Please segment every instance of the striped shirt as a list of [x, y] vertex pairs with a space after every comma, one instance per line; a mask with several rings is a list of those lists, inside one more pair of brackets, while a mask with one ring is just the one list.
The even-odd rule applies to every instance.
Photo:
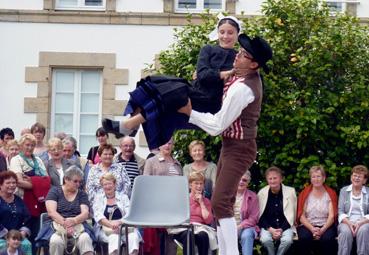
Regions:
[[130, 179], [131, 185], [131, 189], [133, 186], [134, 180], [139, 174], [138, 164], [134, 157], [134, 156], [128, 161], [124, 160], [119, 154], [117, 162], [118, 163], [124, 166], [128, 175]]

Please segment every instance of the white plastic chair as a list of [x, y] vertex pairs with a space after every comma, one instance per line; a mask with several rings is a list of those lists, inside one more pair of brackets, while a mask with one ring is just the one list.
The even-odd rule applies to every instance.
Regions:
[[[187, 253], [190, 254], [190, 243], [192, 243], [191, 248], [192, 252], [194, 249], [194, 243], [193, 226], [190, 222], [190, 209], [189, 196], [188, 179], [183, 176], [137, 176], [134, 182], [129, 213], [124, 219], [124, 224], [120, 227], [119, 243], [121, 243], [122, 229], [125, 228], [125, 236], [126, 240], [125, 253], [128, 255], [128, 227], [149, 227], [158, 228], [162, 227], [171, 228], [185, 228], [189, 229], [187, 239], [191, 238], [192, 242], [187, 242]], [[121, 247], [118, 247], [118, 254], [121, 254]]]

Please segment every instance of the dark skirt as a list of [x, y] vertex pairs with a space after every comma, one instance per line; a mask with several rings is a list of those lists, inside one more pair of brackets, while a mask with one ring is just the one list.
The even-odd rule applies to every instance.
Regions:
[[163, 76], [149, 76], [137, 83], [136, 89], [130, 93], [130, 99], [123, 115], [132, 114], [137, 108], [141, 108], [141, 113], [146, 120], [143, 124], [143, 128], [150, 151], [168, 142], [176, 130], [181, 129], [193, 129], [197, 127], [188, 123], [188, 116], [178, 113], [177, 110], [187, 104], [191, 88], [189, 83], [184, 79], [175, 77]]

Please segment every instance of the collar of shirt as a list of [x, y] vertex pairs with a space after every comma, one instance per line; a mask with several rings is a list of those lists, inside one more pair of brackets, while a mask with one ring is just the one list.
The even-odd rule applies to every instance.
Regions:
[[[346, 191], [349, 192], [353, 191], [352, 190], [352, 184], [350, 184], [347, 189]], [[364, 194], [368, 193], [367, 192], [365, 188], [365, 186], [363, 186], [362, 189], [362, 193]]]

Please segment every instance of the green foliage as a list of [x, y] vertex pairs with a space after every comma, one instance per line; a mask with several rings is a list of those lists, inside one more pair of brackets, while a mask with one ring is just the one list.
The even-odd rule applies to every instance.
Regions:
[[[264, 15], [256, 18], [244, 19], [246, 33], [252, 36], [259, 35], [269, 41], [274, 51], [274, 56], [270, 64], [272, 72], [264, 76], [264, 98], [258, 133], [258, 161], [253, 167], [252, 172], [261, 178], [261, 173], [272, 164], [282, 168], [286, 174], [285, 182], [300, 189], [308, 182], [308, 169], [315, 164], [323, 164], [328, 172], [328, 184], [337, 188], [348, 182], [351, 167], [357, 164], [369, 165], [369, 72], [369, 27], [360, 24], [356, 18], [345, 15], [331, 16], [328, 8], [318, 0], [266, 0], [262, 7]], [[192, 24], [190, 15], [188, 25], [176, 31], [176, 43], [168, 50], [160, 54], [161, 73], [171, 74], [190, 79], [195, 67], [199, 49], [207, 42], [207, 36], [216, 24], [215, 16], [206, 13], [201, 16], [204, 22], [200, 25]], [[220, 138], [210, 138], [201, 131], [182, 131], [176, 134], [176, 149], [180, 160], [188, 162], [187, 144], [194, 138], [204, 139], [209, 147], [210, 158], [215, 161], [219, 152]]]

